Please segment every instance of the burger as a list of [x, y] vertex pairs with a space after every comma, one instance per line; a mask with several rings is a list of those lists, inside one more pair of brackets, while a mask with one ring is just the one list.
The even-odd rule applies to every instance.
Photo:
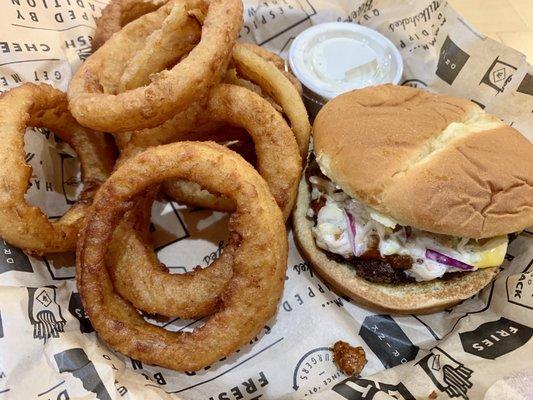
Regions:
[[336, 289], [355, 300], [378, 309], [400, 313], [426, 313], [446, 308], [474, 295], [493, 280], [505, 258], [510, 236], [533, 224], [533, 145], [517, 131], [470, 101], [432, 93], [409, 87], [382, 85], [345, 93], [328, 102], [317, 115], [313, 127], [313, 150], [300, 185], [293, 221], [297, 243], [316, 271]]

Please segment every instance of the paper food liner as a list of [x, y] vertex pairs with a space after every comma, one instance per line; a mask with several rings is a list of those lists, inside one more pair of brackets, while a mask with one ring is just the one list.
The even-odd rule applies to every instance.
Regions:
[[[110, 349], [98, 339], [83, 309], [74, 279], [73, 254], [32, 257], [1, 241], [0, 262], [0, 399], [260, 399], [316, 398], [327, 399], [402, 399], [425, 398], [432, 394], [442, 398], [477, 399], [530, 399], [533, 392], [533, 230], [526, 231], [511, 242], [499, 279], [472, 298], [451, 309], [431, 315], [382, 315], [353, 303], [332, 290], [317, 277], [298, 253], [291, 235], [285, 291], [276, 317], [267, 323], [259, 335], [234, 354], [196, 373], [179, 373], [129, 359]], [[405, 65], [402, 84], [470, 99], [533, 139], [533, 75], [524, 55], [492, 40], [474, 29], [444, 1], [412, 0], [268, 0], [263, 2], [246, 0], [242, 39], [255, 42], [285, 56], [294, 36], [313, 24], [331, 21], [346, 21], [366, 25], [383, 33], [400, 49]], [[0, 7], [0, 87], [2, 91], [26, 82], [45, 82], [65, 91], [73, 72], [90, 53], [90, 40], [97, 18], [106, 2], [99, 0], [5, 0]], [[158, 257], [175, 273], [183, 272], [197, 265], [206, 266], [219, 255], [226, 233], [226, 215], [214, 212], [190, 209], [171, 203], [155, 203], [153, 214], [153, 237]], [[34, 169], [27, 197], [54, 218], [61, 215], [77, 196], [80, 169], [70, 151], [48, 130], [29, 131], [26, 137], [26, 158]], [[339, 339], [364, 347], [368, 361], [361, 378], [347, 378], [334, 366], [330, 346]], [[175, 331], [192, 329], [203, 320], [153, 322]]]

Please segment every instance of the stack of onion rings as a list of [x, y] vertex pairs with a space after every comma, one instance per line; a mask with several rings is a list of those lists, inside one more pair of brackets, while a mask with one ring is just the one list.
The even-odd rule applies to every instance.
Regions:
[[[248, 43], [237, 43], [234, 48], [232, 61], [235, 67], [227, 71], [226, 82], [251, 88], [252, 84], [258, 85], [259, 91], [273, 99], [274, 105], [279, 104], [281, 112], [285, 113], [296, 136], [301, 151], [301, 155], [304, 160], [307, 155], [310, 133], [311, 129], [306, 111], [300, 96], [302, 92], [301, 84], [292, 74], [286, 71], [285, 61], [278, 56], [254, 44]], [[142, 0], [112, 0], [104, 12], [98, 25], [95, 37], [109, 38], [112, 33], [117, 32], [123, 27], [125, 21], [130, 21], [139, 18], [147, 12], [162, 6], [165, 2], [147, 2]], [[199, 123], [194, 117], [201, 112], [201, 108], [190, 107], [187, 111], [178, 114], [171, 120], [146, 134], [154, 136], [154, 131], [170, 131], [175, 134], [179, 131], [186, 134], [198, 129]], [[178, 56], [182, 56], [187, 49], [199, 40], [199, 32], [188, 25], [167, 34], [167, 41], [171, 42], [182, 43]], [[150, 75], [160, 71], [164, 65], [157, 65], [152, 61], [143, 67], [144, 74], [139, 74], [141, 79], [128, 88], [134, 88], [147, 81]], [[154, 46], [148, 43], [139, 51], [141, 60], [149, 60]], [[124, 88], [124, 76], [121, 76], [119, 88]], [[125, 1], [133, 11], [123, 9]], [[128, 61], [129, 64], [144, 64], [134, 63], [133, 59]], [[113, 9], [112, 13], [106, 12], [108, 8]], [[164, 62], [170, 62], [173, 58], [169, 58]], [[124, 139], [119, 139], [120, 143], [125, 143]], [[154, 32], [162, 36], [160, 31]], [[127, 12], [127, 18], [122, 14]], [[186, 117], [192, 115], [194, 118]]]
[[[0, 171], [0, 176], [10, 189], [0, 194], [0, 233], [10, 242], [34, 253], [71, 250], [80, 229], [77, 251], [77, 279], [84, 306], [98, 335], [117, 350], [138, 360], [178, 370], [197, 370], [233, 352], [252, 338], [275, 313], [284, 284], [287, 254], [287, 237], [284, 223], [289, 217], [296, 199], [297, 188], [309, 143], [310, 127], [300, 95], [302, 86], [287, 70], [283, 59], [255, 45], [235, 43], [243, 21], [241, 0], [112, 0], [98, 21], [92, 54], [72, 78], [67, 96], [47, 86], [25, 85], [0, 97], [0, 107], [16, 111], [13, 117], [0, 116], [0, 134], [5, 134], [9, 152], [5, 161], [11, 165], [25, 164], [19, 175]], [[163, 190], [180, 202], [231, 212], [229, 241], [220, 257], [207, 268], [197, 268], [185, 274], [171, 274], [158, 260], [150, 240], [149, 226], [152, 202]], [[60, 221], [51, 224], [39, 210], [23, 201], [30, 170], [24, 162], [23, 135], [26, 125], [50, 127], [76, 150], [81, 160], [85, 188], [79, 201]], [[144, 322], [141, 312], [172, 317], [190, 318], [210, 316], [205, 325], [189, 333], [172, 333]], [[121, 154], [113, 168], [114, 147], [92, 128], [113, 133]], [[254, 149], [255, 168], [228, 147]]]
[[[236, 44], [233, 63], [243, 78], [259, 85], [259, 90], [287, 109], [287, 116], [293, 128], [294, 136], [290, 132], [286, 123], [270, 104], [249, 90], [232, 85], [219, 85], [212, 90], [207, 101], [198, 101], [158, 127], [125, 134], [117, 134], [122, 152], [118, 165], [149, 147], [180, 140], [221, 140], [230, 138], [211, 133], [223, 125], [239, 126], [249, 131], [254, 141], [258, 158], [257, 166], [287, 218], [294, 204], [297, 180], [301, 172], [302, 161], [297, 152], [306, 157], [309, 140], [310, 127], [305, 109], [298, 92], [298, 85], [293, 85], [284, 69], [284, 62], [278, 57], [254, 45]], [[218, 298], [232, 274], [231, 267], [228, 262], [222, 262], [205, 269], [185, 274], [171, 274], [159, 263], [147, 239], [134, 227], [139, 218], [132, 214], [118, 228], [108, 254], [108, 264], [116, 290], [136, 307], [150, 313], [186, 318], [202, 316], [212, 312]], [[165, 191], [180, 202], [218, 210], [233, 211], [235, 206], [233, 202], [217, 193], [211, 194], [196, 183], [188, 181], [164, 182]], [[169, 32], [167, 40], [177, 40], [181, 32]], [[157, 71], [146, 67], [144, 78]], [[194, 297], [187, 291], [187, 287], [196, 288]], [[151, 296], [156, 290], [159, 296]], [[147, 46], [138, 53], [144, 53]]]

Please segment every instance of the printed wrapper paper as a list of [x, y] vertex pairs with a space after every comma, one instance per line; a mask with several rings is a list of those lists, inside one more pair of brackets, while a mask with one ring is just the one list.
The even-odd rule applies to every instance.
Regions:
[[[434, 392], [439, 398], [478, 399], [526, 399], [533, 391], [533, 231], [525, 231], [510, 244], [506, 260], [497, 280], [476, 296], [447, 311], [425, 316], [382, 315], [348, 301], [319, 280], [295, 248], [292, 236], [285, 289], [278, 313], [251, 342], [236, 353], [196, 373], [180, 373], [140, 363], [116, 353], [99, 341], [82, 307], [74, 278], [74, 255], [31, 257], [2, 242], [0, 256], [0, 399], [261, 399], [317, 398], [326, 399], [402, 399], [427, 398]], [[412, 0], [268, 0], [263, 2], [247, 0], [242, 40], [254, 41], [285, 56], [294, 36], [313, 24], [330, 21], [348, 21], [369, 26], [388, 36], [400, 50], [405, 63], [402, 84], [468, 98], [506, 121], [533, 141], [533, 71], [523, 55], [484, 36], [469, 25], [444, 1]], [[0, 15], [0, 86], [3, 91], [24, 82], [47, 82], [65, 91], [73, 72], [90, 53], [90, 39], [94, 32], [95, 20], [106, 3], [101, 0], [3, 0]], [[197, 265], [205, 266], [218, 256], [225, 239], [227, 217], [220, 213], [190, 209], [171, 203], [155, 203], [153, 213], [153, 238], [158, 257], [175, 273], [186, 271]], [[26, 158], [33, 168], [28, 198], [56, 219], [71, 204], [79, 190], [79, 168], [73, 154], [50, 131], [29, 129], [26, 138]], [[334, 366], [330, 346], [339, 339], [364, 348], [368, 361], [361, 378], [347, 378]], [[199, 321], [150, 321], [173, 330], [189, 330], [203, 322]]]

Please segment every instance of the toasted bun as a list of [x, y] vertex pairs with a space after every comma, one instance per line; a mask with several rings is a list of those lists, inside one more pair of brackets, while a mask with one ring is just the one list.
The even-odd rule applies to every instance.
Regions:
[[533, 145], [521, 134], [467, 100], [438, 95], [408, 87], [383, 85], [345, 93], [327, 103], [316, 117], [313, 129], [314, 147], [318, 162], [323, 172], [347, 193], [400, 223], [432, 232], [479, 239], [519, 231], [533, 224]]
[[293, 225], [296, 240], [305, 258], [311, 262], [314, 269], [321, 277], [340, 292], [361, 303], [382, 311], [405, 314], [414, 313], [432, 313], [450, 307], [474, 295], [493, 280], [498, 272], [498, 268], [487, 268], [463, 274], [448, 280], [437, 280], [425, 282], [394, 285], [372, 283], [357, 276], [354, 269], [348, 264], [336, 262], [327, 257], [325, 253], [316, 246], [312, 231], [313, 221], [306, 214], [309, 207], [310, 197], [308, 185], [304, 178], [300, 183], [297, 204], [293, 214]]

